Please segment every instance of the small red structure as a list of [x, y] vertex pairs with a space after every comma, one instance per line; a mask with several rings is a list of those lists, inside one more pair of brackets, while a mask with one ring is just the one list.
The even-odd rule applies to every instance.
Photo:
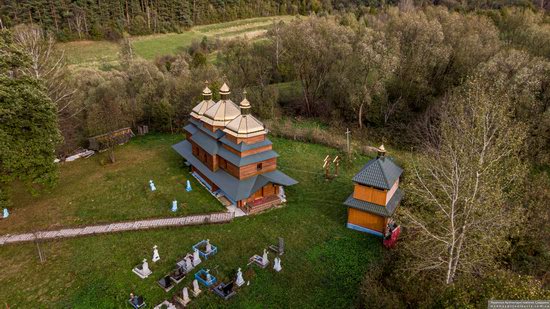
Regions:
[[396, 243], [401, 231], [401, 227], [396, 224], [392, 220], [387, 226], [383, 241], [383, 245], [387, 248], [390, 249], [395, 247]]

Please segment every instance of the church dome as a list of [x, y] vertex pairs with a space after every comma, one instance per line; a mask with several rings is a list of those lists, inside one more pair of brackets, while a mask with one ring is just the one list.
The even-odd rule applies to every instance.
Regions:
[[226, 128], [224, 130], [226, 133], [239, 138], [246, 138], [260, 135], [267, 134], [267, 132], [263, 123], [253, 116], [248, 114], [240, 115], [227, 124]]
[[191, 116], [196, 117], [194, 118], [199, 118], [211, 107], [216, 103], [212, 100], [212, 91], [207, 87], [208, 82], [206, 81], [205, 83], [206, 85], [202, 92], [203, 97], [203, 101], [202, 101], [192, 109]]
[[239, 107], [235, 103], [228, 99], [224, 100], [221, 100], [214, 104], [205, 111], [201, 120], [213, 126], [224, 126], [237, 117], [241, 114]]

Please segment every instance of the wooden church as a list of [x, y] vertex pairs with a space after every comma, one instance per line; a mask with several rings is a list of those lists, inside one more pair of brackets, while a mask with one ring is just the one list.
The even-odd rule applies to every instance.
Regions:
[[189, 124], [184, 127], [187, 139], [171, 147], [191, 165], [192, 174], [214, 194], [218, 197], [224, 198], [241, 209], [246, 213], [255, 213], [266, 209], [285, 201], [284, 187], [294, 185], [296, 181], [277, 169], [277, 159], [278, 155], [272, 148], [272, 143], [267, 137], [268, 132], [263, 123], [250, 114], [251, 103], [246, 99], [246, 92], [243, 93], [244, 97], [239, 106], [229, 99], [230, 89], [225, 82], [219, 90], [221, 98], [217, 103], [212, 100], [212, 91], [206, 86], [202, 93], [203, 99], [198, 105], [193, 108], [190, 114]]
[[403, 169], [394, 163], [394, 161], [386, 156], [386, 152], [383, 145], [378, 150], [377, 158], [371, 160], [352, 178], [355, 184], [353, 193], [347, 199], [344, 203], [348, 208], [348, 218], [347, 227], [349, 228], [383, 237], [389, 221], [403, 198], [403, 192], [399, 187], [399, 180], [402, 173]]

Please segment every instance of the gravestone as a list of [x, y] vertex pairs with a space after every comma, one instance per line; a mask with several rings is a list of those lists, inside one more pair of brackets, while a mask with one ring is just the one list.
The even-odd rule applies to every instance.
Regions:
[[262, 258], [262, 264], [267, 265], [269, 263], [267, 251], [265, 248], [264, 251]]
[[157, 246], [156, 244], [153, 248], [153, 252], [152, 261], [156, 263], [159, 259], [160, 261], [160, 257], [158, 251]]
[[187, 180], [186, 183], [186, 191], [188, 192], [192, 191], [191, 185], [189, 180]]
[[153, 184], [153, 180], [150, 180], [149, 183], [151, 191], [154, 191], [152, 192], [156, 191], [156, 187], [154, 183]]
[[182, 299], [183, 303], [182, 303], [185, 307], [190, 301], [190, 299], [188, 293], [188, 288], [186, 287], [184, 287], [182, 291]]
[[195, 278], [192, 283], [193, 284], [193, 288], [192, 292], [194, 297], [197, 297], [201, 292], [201, 290], [200, 290], [198, 281]]
[[171, 210], [172, 212], [176, 212], [178, 207], [177, 206], [177, 200], [173, 200], [172, 202], [172, 206]]
[[193, 266], [195, 267], [201, 263], [203, 261], [201, 261], [198, 249], [195, 249], [193, 255]]
[[152, 274], [152, 272], [149, 268], [149, 266], [146, 259], [144, 259], [140, 269], [139, 265], [133, 268], [135, 269], [131, 270], [141, 278], [144, 279], [148, 277], [148, 276]]
[[206, 242], [206, 253], [210, 253], [212, 251], [212, 247], [209, 241], [209, 239], [207, 239]]
[[185, 267], [186, 271], [189, 271], [193, 269], [193, 265], [189, 256], [186, 256], [184, 260], [185, 260]]
[[3, 211], [3, 218], [5, 219], [9, 217], [9, 212], [7, 208], [4, 208]]
[[281, 263], [281, 259], [279, 257], [275, 257], [274, 261], [274, 265], [273, 269], [278, 272], [280, 272], [282, 270]]
[[241, 269], [240, 267], [237, 272], [237, 275], [235, 283], [240, 287], [241, 286], [245, 283]]

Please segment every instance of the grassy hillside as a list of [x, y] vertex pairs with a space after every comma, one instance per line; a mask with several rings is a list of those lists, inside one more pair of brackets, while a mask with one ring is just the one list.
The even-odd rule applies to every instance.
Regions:
[[[265, 34], [270, 25], [278, 21], [288, 21], [292, 19], [292, 16], [276, 16], [274, 17], [263, 17], [239, 20], [229, 22], [198, 26], [182, 33], [174, 33], [162, 34], [134, 37], [131, 38], [136, 54], [147, 59], [152, 59], [159, 55], [174, 54], [180, 49], [188, 47], [195, 40], [200, 40], [205, 36], [211, 39], [227, 39], [241, 36], [251, 38], [257, 37]], [[113, 63], [117, 61], [117, 55], [119, 48], [116, 43], [105, 41], [74, 41], [76, 42], [60, 43], [59, 48], [65, 51], [68, 61], [71, 65], [88, 66], [97, 66], [102, 63]]]
[[[352, 190], [351, 176], [367, 161], [368, 157], [359, 157], [354, 162], [343, 164], [340, 177], [330, 182], [324, 180], [321, 166], [323, 158], [328, 154], [334, 155], [338, 151], [323, 146], [273, 138], [274, 147], [280, 155], [278, 160], [280, 169], [299, 181], [298, 185], [287, 188], [288, 202], [286, 206], [255, 216], [238, 218], [230, 224], [187, 227], [124, 233], [62, 240], [40, 244], [48, 260], [44, 264], [39, 263], [35, 243], [4, 246], [0, 251], [0, 299], [14, 308], [62, 307], [81, 308], [123, 308], [130, 292], [143, 294], [150, 308], [171, 296], [193, 280], [190, 276], [166, 294], [155, 282], [171, 269], [178, 258], [191, 250], [191, 245], [206, 237], [219, 248], [219, 253], [201, 265], [212, 270], [212, 274], [223, 280], [232, 279], [238, 266], [244, 269], [245, 279], [251, 281], [250, 286], [244, 286], [232, 300], [225, 302], [208, 291], [190, 303], [192, 308], [208, 308], [221, 307], [244, 308], [286, 307], [349, 308], [357, 305], [360, 282], [371, 261], [379, 258], [381, 247], [379, 239], [345, 228], [346, 209], [341, 203]], [[130, 144], [120, 147], [118, 162], [114, 165], [102, 166], [100, 156], [76, 161], [61, 168], [63, 176], [72, 180], [63, 183], [51, 193], [34, 198], [25, 197], [20, 193], [14, 202], [18, 207], [4, 224], [19, 220], [18, 217], [30, 212], [50, 223], [71, 224], [65, 213], [87, 222], [106, 219], [112, 214], [115, 220], [149, 215], [169, 214], [169, 205], [150, 203], [133, 203], [144, 199], [146, 189], [142, 186], [151, 177], [157, 180], [159, 189], [173, 187], [175, 194], [182, 194], [178, 199], [188, 202], [189, 207], [216, 208], [208, 192], [195, 184], [193, 196], [185, 192], [180, 182], [189, 175], [169, 146], [183, 138], [178, 135], [152, 135], [134, 139]], [[246, 264], [249, 257], [276, 242], [277, 237], [285, 237], [286, 252], [282, 258], [283, 271], [277, 274], [271, 269], [247, 269]], [[145, 257], [149, 258], [154, 244], [159, 246], [161, 261], [150, 264], [154, 275], [142, 281], [130, 270]], [[66, 198], [79, 206], [57, 202]]]

